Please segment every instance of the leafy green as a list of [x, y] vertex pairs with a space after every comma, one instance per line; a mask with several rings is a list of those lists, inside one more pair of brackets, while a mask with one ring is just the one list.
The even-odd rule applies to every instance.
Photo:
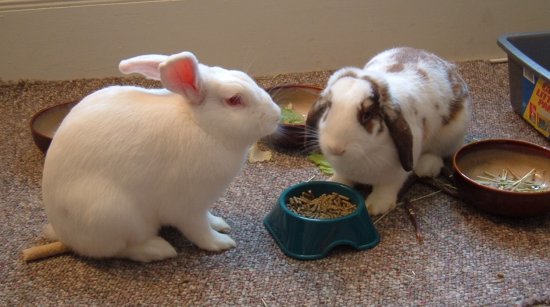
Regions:
[[333, 175], [334, 173], [333, 169], [329, 163], [323, 155], [319, 153], [313, 153], [308, 156], [309, 160], [315, 164], [319, 168], [321, 172], [327, 175]]
[[305, 123], [305, 119], [303, 115], [293, 110], [291, 103], [287, 106], [282, 108], [281, 111], [282, 123], [285, 124], [301, 124]]

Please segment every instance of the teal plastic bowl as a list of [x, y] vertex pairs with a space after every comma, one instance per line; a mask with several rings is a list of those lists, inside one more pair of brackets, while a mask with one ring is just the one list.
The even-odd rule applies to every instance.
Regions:
[[[369, 249], [377, 245], [380, 240], [377, 232], [366, 209], [362, 195], [352, 188], [342, 184], [323, 181], [314, 181], [301, 183], [290, 187], [283, 191], [273, 209], [264, 219], [264, 225], [284, 253], [291, 257], [302, 260], [310, 260], [324, 258], [335, 246], [347, 245], [359, 250]], [[295, 196], [299, 196], [306, 191], [310, 191], [317, 197], [323, 194], [329, 194], [333, 192], [349, 197], [350, 201], [358, 205], [356, 210], [352, 214], [334, 219], [316, 219], [304, 217], [290, 210], [287, 206], [288, 199]]]

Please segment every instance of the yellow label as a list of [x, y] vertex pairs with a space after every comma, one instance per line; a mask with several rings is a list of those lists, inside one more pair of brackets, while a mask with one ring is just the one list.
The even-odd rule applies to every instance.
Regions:
[[524, 112], [523, 118], [530, 123], [541, 133], [548, 138], [550, 135], [550, 83], [546, 82], [541, 78], [539, 78], [536, 84], [528, 104]]

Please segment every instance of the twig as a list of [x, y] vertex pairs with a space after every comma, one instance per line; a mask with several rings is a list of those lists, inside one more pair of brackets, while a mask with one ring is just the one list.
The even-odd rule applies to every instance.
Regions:
[[411, 279], [412, 280], [414, 280], [416, 276], [415, 272], [413, 271], [411, 271], [412, 275], [410, 275], [403, 273], [402, 274], [407, 277]]
[[313, 180], [317, 175], [314, 175], [310, 177], [306, 182], [309, 182]]
[[[419, 197], [414, 199], [410, 200], [411, 203], [427, 198], [442, 192], [443, 191], [439, 190], [434, 192], [433, 192]], [[397, 206], [393, 209], [388, 211], [381, 216], [376, 220], [372, 223], [375, 224], [377, 223], [381, 220], [396, 208], [404, 204], [403, 202], [399, 202], [395, 205]]]
[[419, 181], [424, 184], [428, 185], [439, 190], [440, 190], [446, 194], [458, 199], [462, 199], [461, 198], [457, 189], [457, 188], [449, 183], [446, 183], [438, 179], [434, 178], [420, 178]]
[[406, 197], [404, 200], [404, 206], [406, 210], [415, 229], [416, 237], [419, 243], [423, 244], [424, 241], [418, 221], [416, 218], [416, 214], [412, 207], [410, 200]]
[[[443, 191], [439, 190], [438, 190], [420, 197], [410, 200], [411, 203], [416, 202], [416, 201], [424, 199], [440, 193]], [[402, 205], [402, 202], [401, 203]]]
[[374, 224], [374, 225], [378, 223], [381, 220], [387, 215], [391, 212], [394, 211], [392, 210], [394, 209], [390, 210], [385, 213], [372, 223]]

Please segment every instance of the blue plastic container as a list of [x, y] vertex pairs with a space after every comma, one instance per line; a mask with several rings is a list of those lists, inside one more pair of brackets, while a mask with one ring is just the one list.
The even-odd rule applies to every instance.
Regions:
[[[274, 207], [264, 220], [264, 224], [278, 245], [285, 254], [291, 257], [302, 260], [311, 260], [325, 257], [335, 246], [348, 245], [360, 250], [370, 249], [378, 244], [380, 240], [379, 236], [366, 209], [362, 195], [355, 190], [343, 184], [321, 181], [301, 183], [290, 187], [283, 191]], [[293, 212], [287, 207], [288, 199], [295, 196], [299, 196], [306, 191], [310, 191], [316, 196], [335, 192], [341, 195], [349, 197], [350, 201], [358, 205], [356, 210], [352, 214], [334, 219], [314, 219], [305, 217]]]
[[502, 35], [496, 42], [508, 54], [508, 61], [510, 88], [510, 98], [513, 109], [518, 114], [544, 136], [550, 139], [550, 32], [539, 32], [535, 33], [522, 33]]

